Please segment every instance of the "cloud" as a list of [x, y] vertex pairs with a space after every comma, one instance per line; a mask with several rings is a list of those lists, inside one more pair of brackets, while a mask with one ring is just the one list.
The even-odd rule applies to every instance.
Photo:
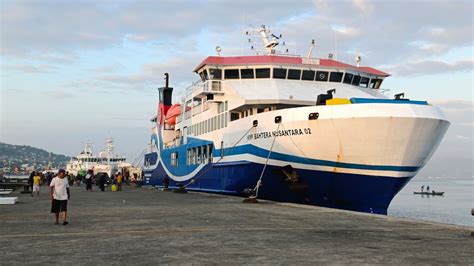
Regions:
[[52, 72], [57, 69], [56, 68], [56, 67], [49, 65], [43, 64], [39, 65], [23, 64], [5, 64], [0, 67], [4, 71], [17, 71], [27, 73], [48, 73]]
[[[159, 41], [169, 42], [177, 38], [193, 35], [198, 35], [203, 29], [225, 33], [228, 29], [239, 28], [244, 18], [246, 23], [260, 23], [266, 21], [272, 22], [304, 11], [311, 4], [307, 1], [300, 1], [291, 4], [292, 8], [288, 10], [284, 1], [282, 5], [273, 5], [275, 2], [265, 1], [255, 2], [248, 0], [238, 2], [234, 1], [215, 1], [203, 2], [181, 1], [130, 1], [112, 2], [68, 1], [68, 2], [49, 0], [39, 2], [34, 0], [16, 2], [10, 1], [2, 3], [0, 22], [2, 30], [1, 54], [11, 56], [23, 56], [36, 52], [53, 52], [57, 54], [86, 49], [103, 49], [115, 45], [121, 45], [125, 39], [136, 41]], [[269, 3], [272, 7], [268, 8]]]
[[474, 70], [474, 59], [472, 58], [470, 59], [461, 60], [450, 63], [441, 61], [427, 60], [415, 62], [400, 64], [392, 66], [385, 66], [384, 69], [390, 73], [401, 76], [409, 76], [430, 75], [435, 74], [455, 72], [466, 71], [470, 71]]

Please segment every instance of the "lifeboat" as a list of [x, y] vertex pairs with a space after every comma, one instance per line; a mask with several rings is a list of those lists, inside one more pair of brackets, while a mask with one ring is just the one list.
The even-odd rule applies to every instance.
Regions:
[[165, 123], [171, 125], [175, 125], [176, 123], [176, 119], [181, 113], [181, 105], [179, 104], [174, 104], [174, 105], [170, 107], [166, 114], [165, 119]]

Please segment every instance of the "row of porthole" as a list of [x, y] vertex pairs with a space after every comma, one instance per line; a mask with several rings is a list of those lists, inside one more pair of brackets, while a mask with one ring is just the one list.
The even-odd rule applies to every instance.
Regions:
[[[308, 116], [308, 120], [317, 120], [319, 117], [319, 113], [317, 112], [313, 112], [315, 113], [310, 113]], [[281, 116], [277, 116], [275, 117], [274, 118], [274, 122], [277, 124], [282, 122], [282, 118]], [[253, 120], [253, 127], [259, 126], [258, 125], [258, 120]]]

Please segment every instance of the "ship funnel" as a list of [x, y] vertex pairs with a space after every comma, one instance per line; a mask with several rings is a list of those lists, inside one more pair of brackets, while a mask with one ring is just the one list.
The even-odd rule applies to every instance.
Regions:
[[158, 88], [159, 92], [159, 104], [157, 118], [157, 122], [158, 120], [160, 125], [163, 123], [165, 115], [172, 104], [172, 94], [173, 88], [169, 86], [169, 74], [165, 72], [165, 87]]

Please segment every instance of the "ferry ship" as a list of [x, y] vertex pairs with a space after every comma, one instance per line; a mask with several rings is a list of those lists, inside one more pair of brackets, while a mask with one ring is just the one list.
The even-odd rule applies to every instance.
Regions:
[[311, 49], [306, 57], [276, 52], [280, 39], [263, 26], [257, 31], [265, 47], [265, 53], [251, 56], [220, 56], [220, 48], [216, 48], [219, 55], [206, 57], [194, 70], [201, 80], [192, 84], [178, 103], [172, 105], [172, 91], [166, 74], [166, 86], [159, 89], [158, 112], [151, 120], [153, 124], [149, 147], [144, 159], [144, 185], [157, 186], [184, 187], [188, 190], [304, 204], [379, 214], [385, 214], [392, 199], [423, 167], [438, 147], [450, 124], [441, 110], [425, 101], [406, 99], [402, 93], [389, 98], [380, 86], [389, 74], [371, 67], [360, 65], [361, 57], [356, 57], [356, 65], [336, 61], [330, 54], [327, 58], [311, 58]]
[[72, 158], [66, 165], [66, 171], [74, 175], [78, 175], [80, 173], [84, 175], [89, 170], [93, 170], [95, 174], [100, 173], [106, 173], [110, 177], [119, 171], [123, 168], [127, 167], [131, 167], [131, 164], [126, 162], [126, 158], [122, 156], [114, 155], [113, 152], [114, 144], [113, 139], [109, 138], [105, 140], [106, 145], [105, 149], [99, 152], [97, 156], [93, 154], [92, 150], [92, 146], [90, 143], [86, 143], [83, 151], [80, 152], [77, 156]]

